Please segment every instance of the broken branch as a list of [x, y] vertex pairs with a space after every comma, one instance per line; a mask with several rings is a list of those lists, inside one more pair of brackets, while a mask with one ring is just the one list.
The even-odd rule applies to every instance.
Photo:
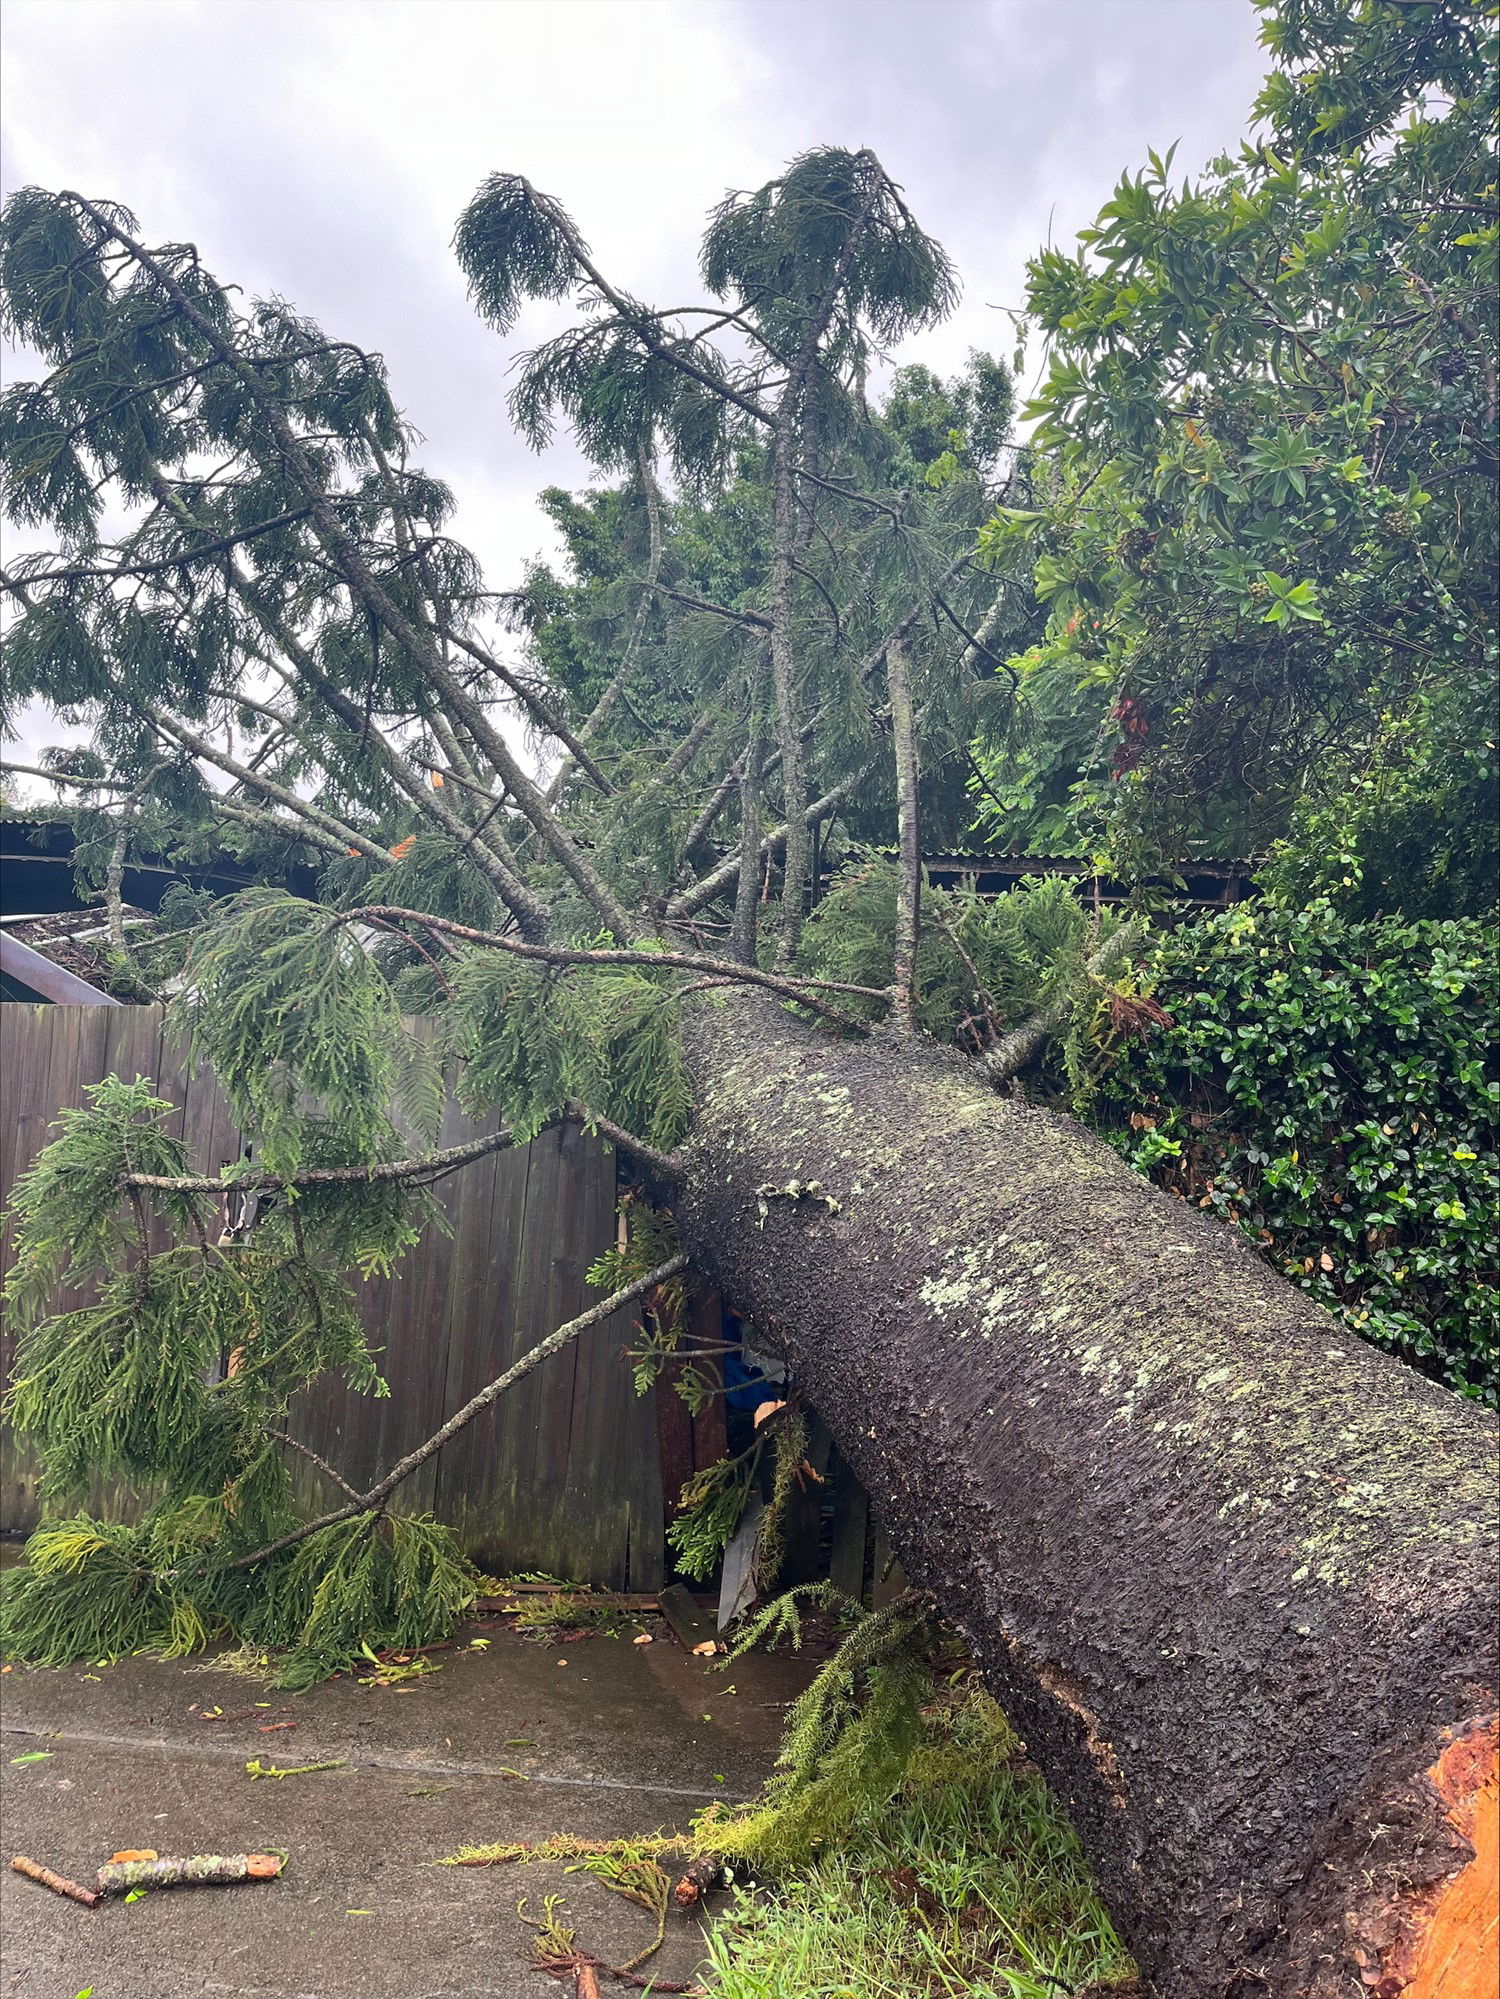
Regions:
[[102, 1898], [101, 1894], [55, 1872], [27, 1856], [17, 1855], [10, 1862], [12, 1870], [48, 1888], [53, 1892], [91, 1908], [97, 1906]]

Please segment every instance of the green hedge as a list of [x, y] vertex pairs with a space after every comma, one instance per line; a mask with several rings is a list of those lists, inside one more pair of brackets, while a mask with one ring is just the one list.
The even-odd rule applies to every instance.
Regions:
[[1256, 903], [1181, 926], [1161, 942], [1153, 970], [1156, 998], [1172, 1016], [1172, 1027], [1130, 1044], [1092, 1097], [1090, 1116], [1136, 1166], [1163, 1186], [1238, 1225], [1301, 1289], [1340, 1312], [1357, 1332], [1467, 1394], [1494, 1404], [1499, 1384], [1496, 1119], [1500, 1090], [1491, 1062], [1497, 1011], [1497, 934], [1476, 921], [1344, 921], [1325, 907], [1295, 913]]

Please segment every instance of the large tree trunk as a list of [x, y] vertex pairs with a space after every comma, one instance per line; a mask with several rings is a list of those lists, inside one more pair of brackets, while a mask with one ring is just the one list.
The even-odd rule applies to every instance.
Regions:
[[787, 1356], [884, 1515], [907, 1570], [957, 1623], [1079, 1828], [1121, 1927], [1162, 1999], [1476, 1998], [1489, 1990], [1484, 1848], [1493, 1816], [1497, 1572], [1495, 1426], [1487, 1416], [1363, 1343], [1270, 1270], [1232, 1232], [1152, 1188], [1070, 1119], [988, 1093], [956, 1059], [889, 1040], [839, 1044], [753, 998], [703, 1003], [688, 1031], [700, 1106], [681, 1212], [690, 1251]]

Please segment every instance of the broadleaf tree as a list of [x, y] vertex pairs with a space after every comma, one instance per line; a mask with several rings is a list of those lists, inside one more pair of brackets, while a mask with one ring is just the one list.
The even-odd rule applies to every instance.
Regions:
[[1020, 843], [1081, 839], [1135, 868], [1205, 852], [1259, 857], [1278, 846], [1277, 876], [1296, 902], [1327, 894], [1351, 915], [1488, 916], [1496, 898], [1497, 262], [1491, 25], [1482, 6], [1332, 6], [1312, 0], [1274, 9], [1265, 36], [1280, 60], [1260, 100], [1258, 130], [1194, 181], [1175, 181], [1170, 154], [1124, 176], [1075, 251], [1049, 247], [1030, 265], [1029, 321], [1047, 340], [1048, 368], [1028, 413], [1049, 473], [1044, 504], [998, 512], [984, 532], [986, 547], [1029, 558], [1047, 626], [1014, 662], [1024, 697], [981, 754], [976, 798], [992, 834]]
[[[170, 810], [188, 836], [299, 842], [327, 860], [318, 904], [264, 888], [187, 925], [178, 999], [261, 1153], [235, 1191], [267, 1214], [211, 1243], [183, 1207], [218, 1184], [162, 1152], [153, 1102], [106, 1094], [69, 1129], [82, 1180], [53, 1152], [23, 1190], [21, 1410], [51, 1422], [26, 1370], [57, 1345], [37, 1296], [88, 1190], [99, 1209], [72, 1252], [79, 1272], [123, 1260], [144, 1301], [161, 1265], [152, 1218], [176, 1222], [171, 1255], [231, 1267], [251, 1321], [271, 1327], [286, 1287], [401, 1247], [423, 1182], [461, 1164], [421, 1135], [435, 1096], [403, 1016], [436, 1013], [470, 1101], [498, 1106], [518, 1139], [570, 1114], [610, 1135], [672, 1208], [688, 1252], [779, 1345], [894, 1526], [907, 1569], [955, 1618], [1073, 1812], [1132, 1945], [1163, 1993], [1328, 1991], [1420, 1909], [1409, 1893], [1418, 1851], [1457, 1879], [1464, 1849], [1424, 1771], [1483, 1711], [1493, 1587], [1485, 1520], [1493, 1437], [1480, 1413], [1359, 1343], [1215, 1222], [1165, 1198], [1063, 1116], [1004, 1091], [1085, 989], [1127, 973], [1137, 925], [1097, 926], [1052, 889], [994, 917], [923, 893], [918, 833], [925, 786], [947, 784], [1021, 679], [1007, 664], [1036, 620], [1027, 557], [978, 535], [998, 506], [1030, 514], [1053, 472], [1004, 449], [1008, 378], [984, 356], [955, 384], [913, 373], [872, 391], [883, 349], [944, 315], [957, 279], [877, 159], [830, 146], [714, 211], [703, 244], [704, 307], [659, 313], [600, 270], [571, 215], [516, 174], [493, 175], [461, 218], [455, 244], [479, 310], [505, 330], [528, 298], [574, 299], [580, 319], [522, 365], [512, 414], [533, 443], [566, 421], [613, 486], [553, 510], [596, 564], [493, 594], [413, 449], [378, 360], [271, 300], [243, 307], [187, 244], [149, 247], [126, 210], [76, 193], [20, 192], [0, 232], [0, 301], [47, 372], [7, 392], [0, 423], [8, 510], [55, 547], [10, 560], [8, 693], [88, 722], [97, 763], [75, 770], [94, 814]], [[410, 1643], [414, 1597], [460, 1601], [463, 1565], [432, 1524], [393, 1523], [385, 1501], [476, 1405], [368, 1490], [298, 1522], [267, 1450], [304, 1353], [273, 1379], [243, 1350], [223, 1389], [188, 1385], [179, 1419], [128, 1443], [170, 1493], [133, 1540], [81, 1520], [42, 1545], [5, 1611], [13, 1639], [61, 1657], [80, 1617], [103, 1643], [91, 1572], [133, 1608], [132, 1642], [182, 1643], [224, 1626], [296, 1641], [299, 1676], [345, 1657], [363, 1615]], [[892, 846], [887, 957], [858, 941], [868, 866], [820, 904], [815, 848], [856, 826]], [[681, 1274], [674, 1253], [541, 1342], [524, 1366]], [[122, 1358], [147, 1382], [172, 1326], [134, 1322]], [[1401, 1802], [1388, 1869], [1366, 1865], [1370, 1840]], [[933, 928], [953, 1000], [932, 1004]], [[925, 1029], [947, 1025], [970, 1053], [937, 1050]]]

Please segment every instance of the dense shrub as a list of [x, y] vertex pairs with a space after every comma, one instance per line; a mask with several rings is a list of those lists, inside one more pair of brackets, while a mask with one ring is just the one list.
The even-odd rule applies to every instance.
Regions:
[[1172, 1027], [1131, 1043], [1091, 1098], [1090, 1117], [1129, 1158], [1161, 1185], [1236, 1224], [1302, 1289], [1337, 1311], [1362, 1335], [1470, 1395], [1495, 1403], [1500, 1376], [1497, 1324], [1497, 1081], [1491, 1064], [1497, 1003], [1496, 932], [1474, 921], [1344, 921], [1325, 906], [1292, 912], [1257, 903], [1179, 927], [1161, 943], [1154, 965], [1155, 997], [1172, 1015]]

